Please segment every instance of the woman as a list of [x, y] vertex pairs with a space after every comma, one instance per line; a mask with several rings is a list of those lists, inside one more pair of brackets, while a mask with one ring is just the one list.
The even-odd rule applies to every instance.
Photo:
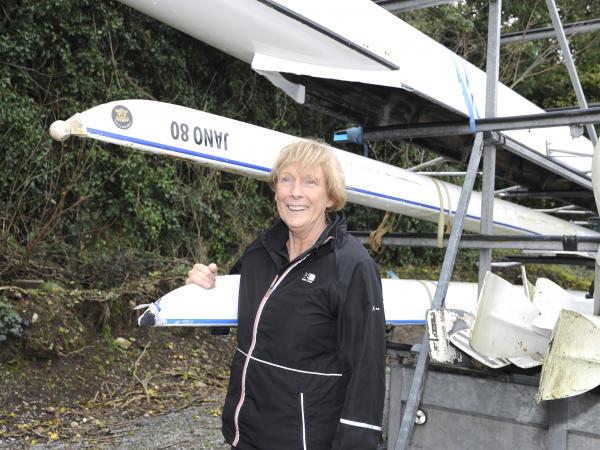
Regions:
[[[222, 416], [224, 437], [236, 450], [375, 449], [379, 441], [385, 388], [385, 326], [380, 277], [375, 264], [361, 244], [347, 233], [345, 221], [340, 211], [346, 200], [343, 173], [335, 156], [325, 146], [313, 141], [300, 141], [289, 145], [282, 150], [272, 170], [271, 182], [280, 219], [249, 246], [232, 271], [241, 274], [238, 316], [238, 347], [233, 359], [228, 390]], [[215, 286], [216, 265], [196, 264], [189, 274], [188, 281], [208, 289]]]

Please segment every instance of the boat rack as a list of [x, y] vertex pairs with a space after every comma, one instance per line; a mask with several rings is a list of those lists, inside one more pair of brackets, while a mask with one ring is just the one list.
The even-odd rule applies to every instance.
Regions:
[[[565, 236], [535, 235], [531, 236], [466, 234], [461, 237], [458, 247], [464, 249], [509, 249], [551, 251], [582, 252], [596, 252], [600, 243], [600, 237], [584, 236]], [[381, 238], [382, 245], [429, 247], [438, 247], [438, 238], [436, 234], [424, 233], [388, 233]], [[369, 232], [363, 231], [352, 231], [351, 234], [364, 244], [368, 243]], [[444, 247], [447, 246], [450, 236], [445, 234], [443, 240]]]
[[[479, 272], [480, 288], [485, 274], [491, 267], [492, 248], [503, 248], [595, 252], [598, 248], [598, 239], [567, 236], [493, 236], [492, 223], [495, 178], [499, 175], [496, 169], [497, 150], [506, 151], [537, 167], [538, 172], [557, 175], [569, 184], [560, 198], [591, 210], [598, 204], [592, 193], [592, 179], [586, 174], [580, 173], [516, 144], [498, 133], [503, 130], [565, 125], [580, 128], [585, 126], [592, 144], [596, 146], [597, 137], [593, 124], [600, 123], [600, 108], [588, 108], [559, 15], [555, 0], [545, 0], [553, 24], [551, 35], [558, 39], [566, 67], [578, 100], [579, 109], [556, 111], [539, 115], [496, 118], [496, 111], [499, 71], [499, 56], [502, 0], [490, 0], [487, 43], [486, 118], [473, 121], [390, 126], [363, 129], [364, 142], [382, 140], [472, 134], [473, 139], [463, 186], [450, 235], [443, 240], [446, 251], [431, 309], [442, 308], [459, 248], [480, 248]], [[389, 349], [393, 357], [390, 386], [390, 407], [388, 433], [388, 449], [405, 450], [409, 448], [415, 424], [426, 420], [419, 408], [429, 367], [428, 333], [424, 333], [421, 344], [416, 348], [416, 361], [408, 367], [402, 366], [397, 350]], [[514, 414], [521, 414], [528, 407], [532, 414], [545, 414], [546, 420], [533, 420], [535, 428], [547, 426], [548, 432], [544, 439], [537, 437], [535, 448], [566, 449], [570, 427], [569, 406], [583, 400], [568, 399], [556, 400], [540, 405], [532, 403], [533, 395], [523, 394], [528, 406], [521, 404]], [[483, 155], [481, 235], [462, 235], [465, 214]], [[383, 244], [433, 246], [438, 244], [434, 236], [389, 235], [383, 238]], [[406, 0], [402, 1], [375, 1], [381, 6], [393, 12], [449, 3], [445, 1], [416, 2]], [[463, 436], [461, 447], [450, 446], [447, 438], [431, 448], [483, 448], [496, 442], [483, 439], [467, 442]], [[428, 379], [440, 389], [431, 386], [427, 394], [443, 396], [448, 387], [435, 370]], [[465, 397], [472, 397], [498, 391], [498, 386], [481, 390], [481, 382], [465, 389]], [[594, 291], [594, 315], [600, 311], [600, 288]], [[600, 266], [595, 262], [595, 283], [600, 286]], [[584, 24], [587, 31], [599, 29], [595, 21]], [[401, 423], [397, 424], [401, 411], [401, 400], [404, 404]], [[540, 38], [548, 36], [548, 31], [536, 33]], [[520, 399], [516, 388], [517, 394], [510, 396], [511, 400]], [[518, 441], [511, 448], [524, 448]], [[568, 29], [572, 33], [578, 28], [575, 24]], [[504, 42], [515, 39], [505, 35]], [[363, 234], [358, 237], [364, 242], [367, 237]], [[535, 33], [530, 33], [527, 39], [535, 38]], [[473, 410], [472, 417], [477, 416], [477, 411]], [[453, 390], [459, 385], [452, 382]], [[527, 33], [521, 33], [522, 40]], [[494, 398], [494, 402], [503, 400]]]

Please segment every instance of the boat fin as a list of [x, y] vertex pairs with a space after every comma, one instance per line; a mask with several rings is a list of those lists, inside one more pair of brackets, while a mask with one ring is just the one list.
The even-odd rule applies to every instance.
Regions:
[[538, 366], [542, 365], [543, 361], [543, 355], [539, 354], [534, 355], [530, 356], [529, 355], [520, 357], [508, 358], [509, 361], [516, 366], [523, 369], [527, 369]]
[[412, 90], [402, 83], [397, 71], [383, 70], [372, 70], [352, 69], [340, 67], [328, 66], [297, 61], [290, 59], [278, 57], [257, 52], [254, 55], [251, 65], [252, 69], [262, 74], [267, 73], [286, 73], [327, 79], [344, 81]]
[[583, 313], [592, 312], [589, 308], [585, 308], [586, 305], [579, 302], [567, 291], [563, 289], [558, 285], [550, 280], [545, 278], [539, 278], [536, 283], [533, 299], [534, 306], [540, 311], [541, 315], [533, 321], [533, 325], [539, 328], [551, 331], [553, 329], [556, 322], [562, 309], [567, 309]]
[[305, 94], [306, 90], [304, 85], [293, 83], [284, 78], [279, 72], [255, 69], [255, 71], [266, 78], [276, 87], [282, 90], [298, 104], [304, 104], [305, 100]]
[[564, 398], [582, 394], [600, 385], [600, 317], [583, 314], [569, 310], [562, 310], [551, 337], [549, 351], [542, 369], [539, 389], [535, 399], [539, 401]]
[[544, 355], [547, 349], [549, 334], [532, 326], [532, 322], [540, 313], [526, 296], [515, 291], [510, 283], [488, 271], [479, 298], [478, 308], [472, 330], [470, 344], [477, 351], [487, 356], [502, 358], [509, 358], [540, 354]]
[[528, 280], [527, 273], [526, 269], [524, 265], [520, 265], [522, 282], [523, 287], [525, 296], [530, 300], [534, 299], [533, 298], [533, 295], [535, 291], [535, 286]]

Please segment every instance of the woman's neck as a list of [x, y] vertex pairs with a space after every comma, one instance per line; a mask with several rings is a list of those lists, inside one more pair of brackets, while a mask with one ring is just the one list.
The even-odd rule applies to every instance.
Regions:
[[322, 222], [324, 223], [305, 233], [289, 230], [289, 238], [287, 242], [287, 246], [289, 259], [291, 261], [312, 247], [315, 243], [326, 227], [326, 222]]

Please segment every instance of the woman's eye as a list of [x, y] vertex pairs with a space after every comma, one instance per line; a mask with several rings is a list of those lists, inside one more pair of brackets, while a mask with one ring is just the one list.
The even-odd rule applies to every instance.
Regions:
[[307, 179], [303, 181], [306, 186], [316, 186], [317, 184], [316, 180], [314, 179]]
[[288, 177], [284, 176], [279, 179], [279, 183], [284, 185], [288, 185], [292, 184], [292, 180], [293, 181], [291, 177]]

